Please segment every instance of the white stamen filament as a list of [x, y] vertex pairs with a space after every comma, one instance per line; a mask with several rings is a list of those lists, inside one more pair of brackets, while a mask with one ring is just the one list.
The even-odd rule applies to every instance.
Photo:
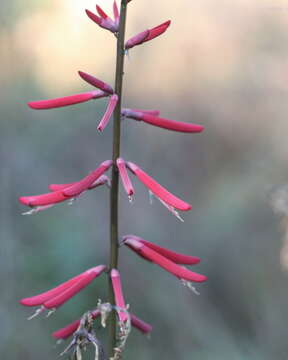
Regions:
[[196, 288], [192, 285], [192, 283], [186, 280], [182, 279], [181, 278], [181, 283], [186, 287], [189, 289], [195, 294], [199, 296], [200, 295], [200, 291], [199, 293]]
[[50, 204], [50, 205], [37, 206], [32, 208], [32, 209], [26, 212], [25, 212], [21, 214], [25, 216], [28, 215], [33, 215], [37, 213], [45, 210], [54, 206], [54, 204]]
[[37, 309], [34, 313], [34, 315], [33, 313], [30, 317], [29, 316], [27, 320], [31, 320], [36, 317], [40, 314], [46, 309], [44, 308], [46, 307], [42, 306], [41, 307]]

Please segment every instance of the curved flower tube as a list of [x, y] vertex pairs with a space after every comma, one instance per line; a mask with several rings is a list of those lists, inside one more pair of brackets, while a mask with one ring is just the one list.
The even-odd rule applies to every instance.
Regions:
[[89, 74], [82, 71], [78, 71], [79, 76], [85, 81], [91, 85], [94, 86], [103, 91], [110, 94], [113, 94], [114, 92], [113, 88], [108, 84], [104, 82]]
[[190, 210], [192, 207], [191, 205], [185, 202], [169, 192], [169, 191], [162, 186], [146, 173], [138, 166], [135, 164], [131, 162], [126, 162], [126, 163], [128, 167], [149, 190], [158, 197], [166, 203], [179, 210], [186, 211]]
[[133, 238], [126, 237], [123, 243], [128, 246], [132, 250], [143, 257], [153, 262], [180, 279], [186, 280], [190, 282], [203, 282], [207, 280], [206, 276], [193, 272], [184, 267], [177, 264], [166, 257], [155, 251], [150, 248], [143, 243]]
[[124, 243], [126, 238], [127, 239], [134, 239], [142, 243], [151, 249], [155, 251], [161, 255], [174, 262], [177, 264], [188, 265], [193, 265], [197, 264], [202, 260], [198, 257], [181, 254], [159, 246], [140, 237], [133, 235], [126, 235], [123, 239]]
[[101, 132], [104, 130], [108, 123], [113, 113], [118, 101], [118, 95], [116, 94], [114, 94], [110, 97], [109, 102], [107, 108], [97, 128], [97, 130]]
[[43, 206], [55, 204], [78, 196], [83, 192], [87, 190], [103, 173], [109, 169], [112, 164], [112, 160], [107, 160], [102, 163], [97, 169], [93, 171], [81, 180], [78, 182], [74, 183], [66, 188], [56, 191], [44, 194], [33, 196], [27, 196], [19, 198], [19, 202], [25, 205], [33, 207], [36, 206]]
[[134, 189], [128, 174], [126, 167], [126, 163], [124, 159], [120, 158], [118, 158], [116, 162], [120, 176], [123, 186], [129, 198], [130, 197], [134, 194]]
[[20, 300], [20, 303], [25, 306], [37, 306], [41, 305], [46, 309], [53, 309], [58, 308], [74, 296], [85, 287], [94, 279], [100, 275], [107, 267], [104, 265], [100, 265], [87, 270], [79, 275], [71, 279], [52, 289], [38, 295]]
[[169, 130], [178, 132], [191, 133], [199, 133], [205, 129], [202, 125], [190, 123], [182, 122], [164, 118], [159, 117], [158, 115], [151, 112], [147, 112], [135, 109], [123, 109], [122, 114], [125, 117], [140, 121], [143, 121], [151, 125], [155, 126]]
[[143, 43], [151, 40], [159, 36], [167, 30], [167, 29], [170, 25], [171, 21], [169, 20], [151, 29], [148, 29], [140, 33], [139, 33], [128, 40], [125, 45], [125, 49], [127, 50], [135, 46], [139, 45]]
[[62, 107], [68, 106], [80, 103], [90, 101], [88, 100], [96, 99], [108, 96], [109, 94], [100, 90], [93, 90], [95, 91], [91, 91], [83, 93], [57, 98], [47, 100], [33, 101], [28, 103], [28, 106], [33, 109], [39, 110], [43, 110]]
[[[102, 185], [107, 184], [108, 187], [110, 187], [110, 179], [109, 177], [105, 175], [101, 175], [93, 184], [89, 186], [87, 190], [90, 190]], [[66, 188], [76, 184], [78, 182], [71, 182], [73, 183], [59, 184], [51, 184], [47, 187], [52, 191], [57, 191], [62, 190]]]
[[118, 309], [117, 310], [120, 322], [126, 322], [128, 319], [127, 313], [125, 311], [121, 311], [121, 309], [126, 309], [126, 305], [124, 299], [121, 282], [120, 272], [116, 269], [112, 269], [110, 274], [114, 293], [115, 302]]

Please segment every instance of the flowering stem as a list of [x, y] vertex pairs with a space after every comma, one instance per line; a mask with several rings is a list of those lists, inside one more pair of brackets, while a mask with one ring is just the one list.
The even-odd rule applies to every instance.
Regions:
[[[116, 76], [115, 74], [115, 92], [118, 96], [118, 102], [114, 112], [113, 145], [113, 157], [112, 178], [110, 200], [110, 262], [109, 266], [110, 270], [113, 268], [117, 269], [118, 261], [118, 199], [119, 177], [116, 161], [120, 154], [121, 123], [121, 111], [122, 89], [125, 49], [124, 50], [125, 31], [127, 7], [127, 0], [121, 0], [120, 22], [117, 43]], [[114, 349], [116, 345], [116, 314], [113, 312], [110, 317], [109, 326], [109, 357], [113, 357]], [[108, 299], [111, 304], [115, 304], [112, 283], [109, 275], [109, 295]]]

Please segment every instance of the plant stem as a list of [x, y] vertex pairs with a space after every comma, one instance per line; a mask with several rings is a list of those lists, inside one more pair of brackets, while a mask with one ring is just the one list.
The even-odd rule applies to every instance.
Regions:
[[[121, 113], [122, 91], [122, 87], [124, 71], [124, 63], [125, 51], [124, 46], [127, 6], [127, 0], [121, 0], [120, 19], [119, 29], [117, 41], [117, 56], [116, 63], [115, 86], [115, 92], [118, 96], [118, 102], [114, 112], [113, 139], [113, 154], [112, 158], [113, 162], [111, 187], [110, 200], [110, 260], [109, 269], [117, 268], [118, 264], [118, 198], [119, 176], [116, 164], [116, 160], [120, 155], [121, 125]], [[114, 349], [116, 345], [116, 316], [115, 312], [111, 312], [109, 324], [109, 357], [113, 357]], [[109, 291], [108, 300], [110, 304], [115, 304], [112, 284], [109, 276]]]

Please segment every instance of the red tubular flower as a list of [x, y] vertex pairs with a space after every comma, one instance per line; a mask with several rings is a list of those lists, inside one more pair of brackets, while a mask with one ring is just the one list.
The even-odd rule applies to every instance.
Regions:
[[171, 22], [170, 20], [167, 21], [151, 29], [146, 30], [134, 36], [127, 41], [125, 45], [125, 49], [127, 50], [135, 46], [151, 40], [159, 36], [166, 31], [169, 26]]
[[96, 4], [96, 9], [100, 17], [104, 18], [102, 19], [107, 19], [108, 17], [108, 15], [104, 12], [100, 6]]
[[83, 93], [52, 99], [29, 102], [28, 105], [30, 108], [38, 110], [50, 109], [55, 108], [68, 106], [88, 101], [94, 99], [96, 99], [108, 96], [108, 94], [107, 93], [100, 90], [93, 90], [95, 91], [91, 91]]
[[143, 333], [146, 334], [150, 333], [152, 330], [152, 326], [139, 318], [133, 314], [130, 313], [131, 319], [131, 324]]
[[[64, 327], [52, 333], [52, 336], [57, 339], [66, 339], [72, 335], [78, 328], [80, 324], [80, 319], [76, 320]], [[91, 312], [92, 318], [95, 320], [98, 316], [102, 315], [101, 314], [99, 310], [95, 310]]]
[[[128, 318], [126, 311], [122, 311], [126, 309], [126, 305], [124, 299], [121, 282], [120, 274], [118, 270], [114, 269], [112, 269], [110, 274], [112, 283], [115, 301], [116, 305], [118, 309], [116, 309], [121, 323], [125, 322], [129, 319]], [[122, 308], [123, 310], [121, 311]]]
[[22, 204], [33, 207], [36, 206], [43, 206], [55, 204], [72, 198], [77, 196], [88, 189], [105, 171], [107, 171], [112, 164], [112, 160], [107, 160], [102, 163], [97, 169], [93, 171], [83, 179], [64, 189], [45, 194], [33, 196], [20, 197], [19, 200]]
[[128, 246], [131, 249], [142, 257], [146, 258], [147, 260], [151, 261], [177, 277], [182, 280], [194, 282], [203, 282], [207, 280], [206, 276], [193, 272], [184, 267], [177, 264], [166, 257], [155, 251], [143, 243], [139, 241], [134, 238], [124, 237], [124, 244]]
[[132, 37], [126, 42], [125, 47], [126, 50], [130, 49], [137, 45], [139, 45], [143, 43], [146, 37], [147, 38], [149, 35], [149, 30], [146, 30]]
[[[113, 20], [104, 12], [100, 6], [96, 5], [96, 9], [98, 13], [99, 16], [86, 9], [86, 13], [89, 18], [94, 22], [101, 27], [110, 31], [113, 33], [117, 33], [119, 28], [119, 16], [117, 19], [115, 16], [115, 20]], [[114, 17], [115, 15], [115, 3], [113, 7]], [[117, 3], [116, 6], [117, 8]]]
[[108, 84], [87, 73], [80, 71], [78, 71], [79, 76], [85, 81], [91, 85], [96, 87], [105, 92], [111, 94], [115, 93], [114, 92], [113, 88]]
[[134, 235], [128, 235], [124, 237], [124, 241], [126, 238], [133, 239], [134, 239], [142, 243], [151, 249], [170, 260], [177, 264], [188, 265], [194, 265], [199, 263], [200, 262], [200, 258], [198, 257], [186, 255], [178, 253], [177, 253], [166, 248], [161, 247], [155, 244]]
[[94, 279], [100, 275], [107, 267], [103, 265], [101, 265], [90, 269], [71, 279], [52, 289], [48, 291], [32, 297], [22, 299], [20, 302], [22, 305], [31, 307], [32, 306], [37, 306], [41, 305], [47, 309], [54, 309], [59, 307], [70, 299], [79, 292], [85, 287]]
[[126, 164], [123, 158], [118, 158], [116, 162], [122, 182], [124, 188], [130, 200], [131, 198], [131, 197], [134, 193], [134, 189], [130, 179], [126, 168]]
[[138, 178], [151, 192], [162, 200], [169, 205], [179, 210], [186, 211], [190, 210], [192, 208], [191, 205], [185, 202], [172, 194], [158, 183], [138, 166], [135, 164], [131, 162], [126, 162], [126, 163], [128, 167]]
[[[110, 179], [108, 176], [104, 175], [102, 175], [91, 185], [89, 186], [88, 190], [90, 190], [102, 185], [107, 184], [107, 186], [110, 186]], [[59, 184], [51, 184], [47, 187], [52, 191], [57, 191], [62, 190], [66, 188], [76, 184], [78, 182], [71, 182], [73, 183]]]
[[[80, 324], [80, 320], [75, 320], [75, 321], [60, 329], [52, 333], [52, 336], [57, 339], [66, 339], [72, 335], [78, 328]], [[136, 316], [135, 315], [130, 313], [131, 321], [132, 326], [133, 326], [142, 332], [142, 333], [147, 334], [151, 332], [153, 327], [149, 324], [140, 319]], [[94, 320], [99, 317], [101, 313], [100, 312], [99, 310], [95, 310], [90, 313], [92, 313], [92, 317]]]
[[174, 131], [188, 133], [198, 133], [203, 131], [204, 127], [201, 125], [189, 123], [182, 122], [164, 118], [160, 118], [157, 113], [156, 116], [154, 113], [135, 109], [124, 109], [123, 114], [125, 117], [140, 121], [143, 121], [151, 125], [155, 126]]
[[118, 101], [118, 97], [117, 94], [113, 94], [110, 98], [107, 108], [97, 128], [98, 131], [103, 131], [107, 125], [111, 117], [116, 106]]
[[117, 26], [118, 27], [119, 27], [119, 23], [120, 17], [119, 11], [116, 0], [114, 0], [113, 4], [113, 8], [114, 20]]
[[149, 41], [161, 35], [161, 34], [165, 32], [170, 25], [171, 24], [171, 20], [169, 20], [149, 30], [149, 36], [143, 41], [145, 42]]

